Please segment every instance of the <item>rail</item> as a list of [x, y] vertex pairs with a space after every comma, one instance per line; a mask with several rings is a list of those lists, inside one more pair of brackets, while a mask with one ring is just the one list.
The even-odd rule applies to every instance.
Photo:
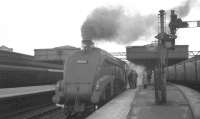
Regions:
[[24, 112], [22, 115], [18, 116], [19, 118], [28, 119], [37, 119], [43, 117], [47, 115], [49, 115], [54, 112], [62, 109], [59, 108], [61, 107], [55, 107], [57, 106], [50, 104], [52, 105], [49, 105], [39, 106], [32, 109], [32, 111]]

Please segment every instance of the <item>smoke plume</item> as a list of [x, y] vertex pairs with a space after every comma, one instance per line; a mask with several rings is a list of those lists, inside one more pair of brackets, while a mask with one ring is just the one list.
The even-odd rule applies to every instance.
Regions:
[[[142, 16], [140, 13], [132, 15], [125, 13], [124, 9], [121, 7], [114, 7], [110, 8], [106, 7], [99, 7], [101, 8], [96, 8], [87, 18], [85, 22], [83, 24], [81, 28], [81, 31], [83, 39], [84, 40], [105, 41], [114, 41], [120, 44], [128, 44], [137, 40], [141, 38], [145, 38], [147, 39], [152, 36], [155, 32], [157, 28], [158, 27], [155, 27], [157, 22], [157, 18], [156, 15], [150, 15]], [[179, 6], [178, 6], [174, 8], [181, 17], [184, 17], [188, 15], [191, 9], [191, 6], [198, 0], [187, 0]]]
[[94, 10], [90, 16], [89, 15], [87, 19], [83, 24], [81, 30], [83, 39], [92, 40], [100, 40], [104, 39], [109, 40], [114, 39], [114, 38], [117, 34], [117, 30], [119, 29], [119, 25], [118, 20], [119, 18], [122, 14], [123, 13], [121, 8], [114, 9], [114, 8], [109, 9], [104, 7], [100, 8], [98, 8]]
[[150, 32], [149, 33], [151, 27], [153, 26], [155, 21], [153, 15], [146, 16], [142, 16], [139, 14], [137, 14], [133, 16], [125, 14], [124, 10], [120, 7], [111, 8], [101, 7], [103, 8], [98, 8], [93, 11], [92, 13], [86, 20], [83, 24], [81, 30], [83, 39], [101, 41], [101, 40], [106, 41], [114, 41], [121, 44], [127, 44], [139, 39], [142, 36], [148, 36]]
[[123, 15], [119, 20], [120, 26], [118, 30], [118, 37], [117, 42], [123, 44], [125, 44], [130, 43], [139, 39], [142, 37], [147, 37], [147, 38], [151, 36], [152, 31], [155, 31], [155, 25], [156, 17], [152, 15], [144, 16], [139, 15], [141, 14], [137, 14], [133, 16], [131, 16]]
[[181, 17], [186, 17], [189, 13], [191, 10], [192, 6], [196, 3], [197, 3], [197, 0], [188, 0], [184, 2], [181, 4], [181, 5], [174, 8], [173, 9], [177, 11], [177, 12], [180, 16]]

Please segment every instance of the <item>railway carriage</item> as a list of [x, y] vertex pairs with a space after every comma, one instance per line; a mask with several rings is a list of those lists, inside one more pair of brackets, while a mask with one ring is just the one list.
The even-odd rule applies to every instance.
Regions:
[[167, 75], [167, 80], [170, 82], [178, 84], [184, 85], [197, 90], [200, 90], [200, 56], [196, 56], [192, 58], [179, 63], [168, 67], [164, 69], [166, 70], [165, 71]]
[[0, 88], [10, 88], [26, 86], [46, 85], [49, 84], [56, 84], [57, 82], [58, 81], [62, 79], [63, 75], [63, 69], [62, 65], [53, 64], [35, 61], [33, 56], [26, 55], [18, 53], [4, 51], [0, 51]]

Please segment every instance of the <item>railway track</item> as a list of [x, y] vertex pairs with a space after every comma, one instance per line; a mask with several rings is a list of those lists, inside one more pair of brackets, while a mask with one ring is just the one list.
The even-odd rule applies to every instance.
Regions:
[[[63, 111], [60, 107], [55, 106], [55, 104], [53, 104], [51, 99], [54, 94], [54, 89], [51, 87], [53, 86], [36, 86], [32, 87], [24, 87], [20, 88], [4, 89], [0, 89], [0, 119], [66, 119], [66, 118]], [[79, 115], [79, 117], [76, 116], [73, 116], [68, 119], [77, 119], [80, 117], [82, 119], [83, 119], [83, 115]], [[86, 115], [86, 113], [83, 114]]]
[[[32, 110], [28, 109], [26, 111], [22, 111], [17, 113], [16, 114], [9, 117], [9, 119], [52, 119], [56, 117], [54, 116], [59, 116], [59, 118], [58, 119], [64, 119], [64, 115], [60, 115], [62, 114], [62, 113], [61, 109], [52, 104], [47, 105], [37, 106], [31, 109]], [[60, 117], [62, 116], [62, 118]]]
[[[19, 115], [24, 114], [33, 110], [35, 110], [45, 108], [50, 105], [53, 105], [51, 99], [51, 98], [54, 93], [53, 91], [47, 91], [49, 92], [44, 92], [32, 93], [24, 95], [17, 95], [9, 96], [5, 95], [5, 97], [1, 96], [0, 101], [0, 119], [8, 119], [13, 117], [17, 117]], [[2, 90], [1, 93], [3, 92]], [[23, 94], [22, 91], [21, 93]], [[25, 118], [20, 118], [23, 119]], [[53, 109], [52, 107], [51, 109]]]
[[8, 118], [11, 119], [84, 119], [90, 114], [80, 114], [68, 117], [65, 116], [63, 110], [61, 108], [57, 107], [54, 105], [48, 105], [43, 107], [41, 106], [42, 107], [37, 107], [34, 109], [30, 111], [30, 110], [26, 112], [21, 113], [23, 114], [19, 113], [18, 115]]

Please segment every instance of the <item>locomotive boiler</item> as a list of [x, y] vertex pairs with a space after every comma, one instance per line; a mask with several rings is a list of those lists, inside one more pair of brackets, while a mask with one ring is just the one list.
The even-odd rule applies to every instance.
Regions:
[[[66, 115], [71, 115], [75, 113], [82, 112], [86, 110], [94, 110], [120, 93], [125, 90], [130, 82], [132, 83], [137, 80], [135, 76], [128, 76], [129, 74], [133, 75], [137, 74], [132, 70], [130, 71], [127, 64], [123, 61], [119, 59], [114, 57], [110, 54], [103, 50], [92, 46], [91, 41], [87, 41], [86, 45], [83, 50], [79, 51], [75, 53], [69, 58], [67, 60], [64, 66], [64, 79], [57, 84], [56, 93], [53, 99], [54, 103], [59, 104], [63, 104]], [[131, 85], [131, 88], [134, 88], [135, 85]]]

